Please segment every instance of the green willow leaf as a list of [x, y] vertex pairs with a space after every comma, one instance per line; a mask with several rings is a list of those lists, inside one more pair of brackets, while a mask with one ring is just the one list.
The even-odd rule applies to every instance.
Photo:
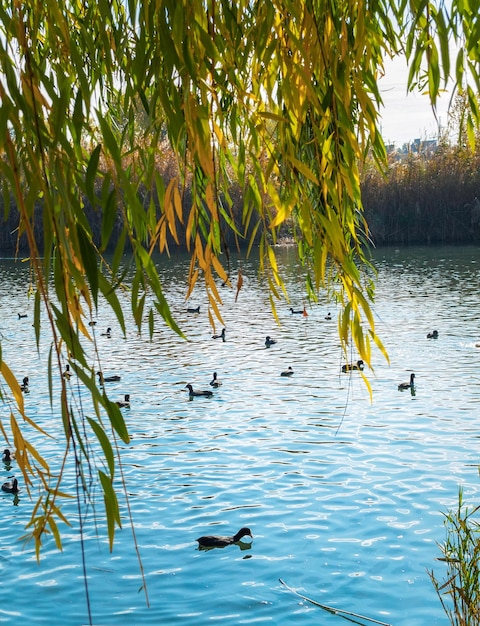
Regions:
[[120, 437], [125, 443], [129, 443], [130, 438], [124, 419], [120, 410], [116, 404], [112, 402], [105, 398], [103, 404], [105, 407], [112, 426], [117, 433]]
[[102, 487], [104, 496], [105, 508], [106, 515], [110, 550], [112, 550], [114, 541], [115, 529], [116, 526], [121, 527], [121, 521], [117, 497], [113, 487], [111, 479], [102, 470], [98, 470], [98, 473]]
[[85, 175], [85, 191], [88, 198], [94, 206], [96, 199], [95, 189], [96, 179], [98, 175], [98, 169], [99, 159], [102, 147], [100, 144], [95, 147], [90, 156], [87, 167]]
[[99, 441], [106, 459], [111, 477], [114, 478], [115, 468], [115, 461], [112, 447], [109, 440], [107, 435], [100, 424], [96, 421], [91, 418], [87, 417], [88, 422], [97, 437]]
[[98, 285], [99, 281], [98, 276], [98, 271], [96, 259], [97, 258], [96, 251], [91, 242], [90, 236], [85, 231], [83, 227], [77, 224], [77, 235], [79, 242], [79, 247], [86, 274], [88, 278], [95, 305], [96, 307], [98, 303]]

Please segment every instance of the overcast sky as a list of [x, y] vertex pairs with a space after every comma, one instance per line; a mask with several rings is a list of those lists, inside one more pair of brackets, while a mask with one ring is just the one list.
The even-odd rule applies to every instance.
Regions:
[[[405, 60], [401, 58], [397, 58], [392, 61], [386, 61], [386, 75], [378, 82], [385, 107], [381, 111], [381, 125], [383, 137], [386, 143], [395, 143], [398, 147], [417, 138], [424, 139], [436, 139], [438, 135], [438, 124], [432, 111], [428, 96], [417, 93], [407, 93], [406, 87], [408, 73]], [[437, 109], [441, 126], [445, 127], [447, 123], [447, 115], [450, 93], [444, 93], [439, 99]]]

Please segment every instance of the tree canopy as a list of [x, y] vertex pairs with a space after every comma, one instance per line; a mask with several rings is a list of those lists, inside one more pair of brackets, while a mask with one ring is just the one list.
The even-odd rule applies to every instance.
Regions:
[[[30, 255], [36, 336], [40, 337], [40, 314], [46, 315], [55, 341], [48, 368], [61, 374], [68, 362], [92, 396], [96, 415], [85, 420], [68, 403], [66, 380], [62, 379], [61, 402], [66, 455], [75, 454], [79, 464], [89, 456], [82, 443], [80, 420], [97, 436], [107, 463], [98, 475], [104, 492], [111, 543], [120, 519], [113, 482], [116, 465], [112, 435], [128, 442], [128, 435], [120, 410], [95, 383], [95, 373], [85, 356], [84, 342], [95, 342], [89, 324], [102, 296], [125, 330], [124, 314], [117, 294], [125, 278], [121, 263], [127, 244], [133, 250], [134, 275], [129, 289], [132, 310], [139, 329], [146, 314], [151, 334], [155, 316], [145, 309], [148, 299], [172, 328], [182, 333], [170, 312], [152, 256], [156, 250], [167, 254], [169, 240], [187, 245], [191, 258], [188, 294], [201, 279], [208, 294], [212, 324], [221, 319], [221, 298], [215, 281], [242, 280], [230, 275], [229, 250], [224, 244], [225, 228], [251, 246], [258, 241], [262, 268], [268, 278], [273, 306], [283, 287], [274, 248], [281, 225], [291, 219], [300, 257], [309, 271], [305, 294], [314, 299], [320, 286], [327, 286], [343, 305], [338, 328], [344, 348], [353, 342], [361, 358], [370, 365], [371, 342], [384, 349], [376, 334], [372, 312], [373, 287], [367, 271], [368, 226], [363, 217], [358, 164], [370, 153], [381, 169], [387, 160], [379, 126], [382, 99], [378, 86], [386, 58], [405, 53], [410, 66], [409, 87], [428, 92], [432, 105], [450, 78], [470, 102], [466, 129], [472, 142], [478, 117], [480, 13], [477, 1], [455, 0], [448, 4], [426, 0], [342, 0], [336, 3], [324, 0], [58, 0], [14, 2], [0, 6], [0, 167], [5, 217], [14, 203], [19, 215], [18, 236], [27, 238]], [[1, 362], [1, 374], [16, 402], [8, 423], [1, 421], [6, 439], [12, 438], [27, 487], [35, 477], [44, 487], [34, 507], [30, 530], [39, 550], [44, 532], [52, 532], [61, 547], [57, 521], [61, 519], [62, 477], [52, 477], [46, 459], [22, 436], [21, 419], [31, 422], [24, 409], [21, 390], [6, 361]], [[177, 176], [166, 182], [158, 172], [166, 150], [173, 150], [178, 162]], [[232, 183], [242, 189], [243, 207], [240, 224], [232, 212]], [[101, 220], [101, 237], [95, 238], [84, 210], [88, 203]], [[118, 215], [122, 230], [111, 258], [105, 256]], [[42, 247], [32, 224], [41, 215]]]

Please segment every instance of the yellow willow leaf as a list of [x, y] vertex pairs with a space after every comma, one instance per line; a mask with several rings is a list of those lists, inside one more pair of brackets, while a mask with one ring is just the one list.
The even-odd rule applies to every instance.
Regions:
[[273, 249], [269, 244], [267, 247], [267, 253], [271, 269], [272, 269], [277, 285], [280, 285], [281, 283], [280, 277], [278, 271], [278, 267], [274, 250]]
[[312, 182], [316, 185], [318, 185], [318, 181], [317, 177], [312, 170], [299, 160], [295, 157], [292, 154], [287, 157], [295, 169]]
[[271, 228], [275, 228], [282, 224], [291, 217], [291, 213], [292, 207], [285, 204], [278, 210], [274, 218], [271, 222]]
[[199, 262], [201, 268], [204, 268], [206, 266], [203, 248], [201, 238], [199, 234], [197, 234], [195, 240], [195, 252]]
[[197, 209], [195, 204], [193, 204], [191, 209], [189, 215], [187, 223], [185, 237], [187, 248], [190, 252], [190, 250], [192, 231], [195, 225], [196, 221], [196, 217]]
[[51, 530], [52, 534], [54, 538], [57, 549], [62, 550], [63, 548], [61, 539], [59, 531], [56, 523], [54, 518], [51, 514], [48, 518], [48, 524]]
[[216, 221], [218, 221], [218, 213], [213, 185], [209, 182], [205, 191], [205, 197], [208, 208], [209, 207], [212, 217]]
[[219, 321], [223, 323], [223, 320], [219, 309], [217, 303], [215, 299], [209, 291], [208, 294], [209, 305], [213, 310], [216, 317]]
[[[178, 195], [178, 191], [175, 185], [177, 179], [173, 179], [169, 184], [165, 193], [165, 197], [163, 206], [164, 214], [164, 219], [168, 222], [169, 230], [174, 238], [175, 241], [178, 245], [179, 243], [176, 226], [176, 220], [175, 211], [177, 210], [175, 206], [175, 194]], [[165, 235], [166, 233], [166, 229], [164, 229]], [[165, 244], [166, 246], [166, 239]]]
[[4, 428], [3, 423], [0, 419], [0, 431], [4, 438], [8, 445], [8, 443], [9, 439], [7, 434]]
[[272, 293], [271, 291], [269, 294], [269, 299], [271, 307], [272, 313], [277, 324], [280, 324], [280, 320], [279, 320], [275, 304]]
[[204, 249], [204, 257], [205, 271], [209, 271], [210, 269], [212, 255], [212, 251], [210, 243], [207, 242]]
[[[179, 243], [178, 239], [175, 214], [175, 209], [173, 201], [173, 192], [171, 188], [172, 187], [171, 183], [170, 183], [165, 194], [165, 201], [163, 204], [163, 209], [164, 215], [160, 218], [159, 223], [162, 222], [162, 226], [164, 222], [168, 223], [169, 230], [172, 234], [174, 239], [177, 244]], [[165, 234], [166, 232], [166, 228], [164, 228]]]
[[216, 255], [212, 255], [212, 264], [216, 272], [220, 279], [222, 279], [224, 282], [228, 280], [228, 276], [223, 266]]
[[339, 323], [340, 338], [343, 344], [347, 344], [349, 337], [350, 318], [351, 310], [351, 303], [349, 302], [345, 307], [343, 311], [340, 316]]
[[[48, 487], [47, 490], [49, 493], [56, 497], [66, 498], [70, 499], [74, 499], [75, 497], [74, 495], [66, 493], [61, 491], [57, 488]], [[63, 520], [67, 523], [70, 523], [65, 519]]]
[[186, 297], [185, 299], [188, 300], [192, 293], [198, 278], [199, 274], [199, 270], [198, 269], [194, 271], [189, 280], [189, 283], [187, 292]]
[[283, 123], [287, 122], [287, 120], [284, 116], [266, 111], [258, 113], [259, 117]]
[[[183, 216], [184, 212], [183, 211], [181, 195], [176, 183], [173, 190], [173, 197], [174, 205], [177, 217], [181, 224], [183, 222]], [[177, 181], [175, 177], [175, 184]]]
[[21, 78], [22, 88], [25, 99], [29, 106], [33, 110], [44, 107], [47, 108], [51, 108], [48, 102], [42, 94], [37, 85], [33, 83], [27, 75], [22, 71]]
[[27, 450], [30, 454], [39, 464], [43, 466], [47, 473], [50, 474], [50, 469], [48, 464], [45, 460], [38, 452], [35, 447], [34, 447], [27, 441], [25, 441], [25, 446]]
[[217, 139], [221, 148], [224, 149], [226, 148], [226, 143], [223, 131], [222, 130], [215, 120], [214, 119], [213, 126], [214, 132]]
[[235, 299], [235, 301], [236, 303], [241, 289], [243, 285], [243, 277], [241, 267], [238, 271], [237, 284], [236, 294]]
[[370, 336], [371, 338], [377, 346], [388, 363], [390, 363], [390, 360], [387, 352], [383, 344], [377, 334], [372, 332], [373, 331], [369, 330]]
[[[159, 237], [159, 246], [160, 252], [164, 252], [166, 249], [168, 253], [167, 229], [167, 226], [165, 221], [163, 220], [160, 228]], [[174, 237], [177, 244], [179, 243], [175, 233]]]
[[[53, 504], [52, 509], [52, 510], [58, 518], [66, 524], [66, 525], [71, 526], [71, 524], [62, 512], [60, 508], [58, 506], [54, 505]], [[73, 496], [69, 496], [67, 497], [71, 497]]]
[[360, 371], [360, 374], [362, 378], [369, 393], [370, 401], [371, 403], [373, 400], [373, 391], [370, 383], [368, 379], [364, 373], [362, 372], [364, 371]]
[[15, 377], [6, 363], [2, 359], [0, 369], [2, 375], [13, 394], [20, 413], [24, 416], [24, 403], [23, 394], [21, 389]]
[[211, 272], [206, 275], [206, 279], [205, 281], [207, 288], [211, 290], [213, 296], [217, 303], [222, 304], [223, 304], [220, 294], [219, 294], [215, 280], [213, 277]]
[[166, 213], [168, 209], [166, 209], [167, 205], [169, 207], [173, 205], [173, 200], [174, 194], [176, 187], [177, 180], [176, 178], [172, 178], [169, 183], [166, 190], [165, 189], [164, 200], [164, 206], [163, 208], [165, 213]]
[[215, 328], [215, 322], [210, 309], [208, 309], [208, 314], [209, 322], [212, 328]]

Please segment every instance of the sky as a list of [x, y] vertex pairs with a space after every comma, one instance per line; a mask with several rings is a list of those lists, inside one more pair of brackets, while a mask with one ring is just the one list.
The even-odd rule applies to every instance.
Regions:
[[[411, 143], [415, 138], [426, 139], [438, 139], [438, 124], [435, 118], [427, 95], [423, 95], [419, 93], [408, 93], [406, 88], [408, 72], [405, 59], [397, 56], [394, 60], [385, 62], [385, 76], [379, 80], [379, 86], [382, 98], [384, 102], [384, 107], [381, 111], [381, 125], [382, 133], [385, 143], [395, 143], [397, 147], [401, 147], [405, 143]], [[437, 112], [441, 127], [447, 126], [448, 109], [451, 93], [445, 93], [440, 96], [437, 106]]]

